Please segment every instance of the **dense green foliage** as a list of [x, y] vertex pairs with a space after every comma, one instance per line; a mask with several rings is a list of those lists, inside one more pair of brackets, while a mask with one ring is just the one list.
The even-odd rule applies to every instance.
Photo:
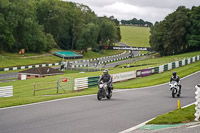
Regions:
[[191, 10], [184, 7], [185, 6], [181, 6], [177, 8], [177, 10], [167, 16], [164, 20], [160, 22], [156, 22], [154, 26], [151, 27], [150, 34], [151, 32], [150, 40], [150, 44], [153, 49], [158, 52], [162, 55], [170, 55], [180, 53], [191, 50], [200, 50], [200, 6], [196, 7], [193, 7]]
[[147, 26], [148, 27], [153, 25], [151, 22], [145, 21], [141, 19], [137, 20], [139, 19], [134, 18], [130, 20], [121, 20], [121, 24], [124, 25], [129, 25], [142, 26]]
[[90, 47], [94, 49], [98, 47], [98, 45], [113, 45], [113, 43], [120, 40], [119, 23], [114, 17], [107, 18], [107, 17], [98, 18], [94, 12], [87, 6], [80, 4], [58, 0], [1, 0], [0, 3], [0, 51], [16, 52], [23, 48], [28, 52], [37, 52], [48, 51], [55, 47], [59, 47], [63, 49], [76, 49], [86, 51]]

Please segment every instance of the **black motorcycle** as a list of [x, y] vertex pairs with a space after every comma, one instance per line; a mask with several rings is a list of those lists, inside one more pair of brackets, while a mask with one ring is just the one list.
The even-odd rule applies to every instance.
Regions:
[[103, 81], [101, 81], [99, 85], [99, 89], [97, 95], [97, 99], [100, 100], [102, 100], [100, 99], [107, 97], [105, 98], [110, 99], [112, 96], [112, 91], [111, 89], [109, 94], [108, 88], [108, 84], [107, 83], [103, 83]]

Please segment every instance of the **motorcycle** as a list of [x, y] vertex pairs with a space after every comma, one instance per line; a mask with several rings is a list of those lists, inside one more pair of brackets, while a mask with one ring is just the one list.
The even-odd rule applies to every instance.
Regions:
[[102, 100], [100, 99], [107, 97], [105, 98], [110, 99], [112, 96], [112, 91], [111, 89], [109, 94], [108, 87], [107, 83], [103, 83], [103, 81], [101, 81], [99, 85], [99, 89], [97, 95], [97, 99], [100, 100]]
[[172, 81], [169, 85], [170, 85], [170, 89], [172, 92], [172, 96], [174, 99], [175, 96], [180, 97], [179, 89], [180, 89], [177, 82], [176, 81]]

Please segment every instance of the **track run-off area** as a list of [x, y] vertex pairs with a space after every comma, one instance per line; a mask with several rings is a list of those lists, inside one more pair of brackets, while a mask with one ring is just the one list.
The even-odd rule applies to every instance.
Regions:
[[[55, 100], [19, 106], [4, 108], [0, 109], [0, 132], [3, 133], [48, 133], [56, 133], [54, 132], [63, 133], [103, 133], [101, 132], [110, 133], [116, 133], [125, 131], [144, 122], [164, 113], [177, 109], [177, 100], [179, 99], [182, 106], [195, 102], [195, 85], [199, 84], [200, 80], [200, 71], [185, 77], [181, 79], [182, 89], [182, 93], [180, 98], [172, 98], [168, 83], [160, 85], [142, 88], [130, 89], [121, 89], [123, 90], [114, 89], [112, 100], [106, 100], [98, 101], [96, 95], [91, 95], [69, 98]], [[170, 74], [169, 77], [170, 80]]]

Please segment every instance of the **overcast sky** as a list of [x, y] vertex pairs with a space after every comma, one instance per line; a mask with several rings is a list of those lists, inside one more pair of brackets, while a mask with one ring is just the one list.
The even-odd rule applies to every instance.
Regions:
[[187, 6], [185, 7], [190, 8], [193, 6], [199, 6], [200, 4], [200, 0], [63, 0], [66, 1], [70, 1], [78, 3], [81, 3], [90, 7], [97, 15], [98, 16], [113, 16], [119, 20], [126, 19], [124, 20], [129, 20], [133, 18], [142, 19], [146, 21], [149, 21], [153, 23], [156, 21], [161, 21], [170, 13], [171, 13], [177, 9], [177, 7], [182, 6]]

